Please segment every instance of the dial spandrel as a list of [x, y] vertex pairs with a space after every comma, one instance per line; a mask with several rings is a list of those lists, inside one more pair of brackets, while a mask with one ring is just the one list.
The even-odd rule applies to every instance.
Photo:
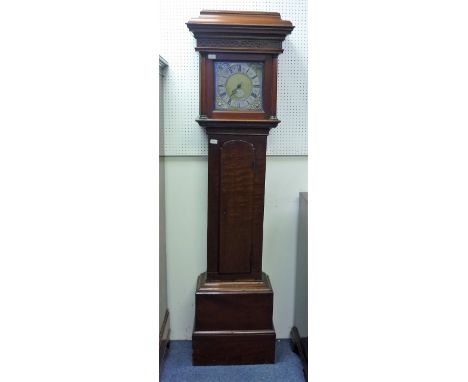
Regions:
[[215, 110], [232, 111], [263, 111], [262, 87], [263, 85], [263, 62], [256, 62], [248, 61], [244, 62], [232, 61], [214, 61], [215, 83]]

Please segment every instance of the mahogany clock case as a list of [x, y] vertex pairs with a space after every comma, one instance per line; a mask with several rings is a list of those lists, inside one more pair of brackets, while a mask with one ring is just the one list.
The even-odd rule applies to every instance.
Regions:
[[[195, 298], [195, 317], [192, 341], [194, 365], [208, 365], [274, 363], [276, 334], [273, 325], [273, 291], [268, 277], [262, 270], [263, 222], [266, 153], [267, 137], [270, 129], [276, 127], [280, 121], [276, 118], [277, 58], [282, 51], [282, 42], [293, 29], [291, 22], [282, 19], [277, 12], [201, 11], [200, 16], [189, 21], [186, 26], [194, 33], [200, 58], [200, 113], [197, 123], [206, 129], [208, 138], [208, 214], [207, 251], [207, 270], [198, 277]], [[228, 62], [258, 62], [263, 67], [262, 78], [262, 110], [215, 110], [215, 61]]]

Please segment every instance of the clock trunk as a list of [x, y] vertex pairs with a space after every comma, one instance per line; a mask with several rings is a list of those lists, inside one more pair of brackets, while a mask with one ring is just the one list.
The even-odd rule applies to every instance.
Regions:
[[224, 134], [215, 130], [217, 128], [209, 128], [208, 205], [207, 277], [210, 280], [261, 279], [263, 227], [266, 139], [266, 135], [240, 135]]

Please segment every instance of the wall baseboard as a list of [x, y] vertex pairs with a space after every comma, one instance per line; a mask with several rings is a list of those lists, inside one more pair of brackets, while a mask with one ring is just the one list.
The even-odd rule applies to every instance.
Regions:
[[301, 338], [298, 330], [295, 326], [291, 330], [290, 337], [292, 348], [295, 353], [299, 356], [303, 365], [303, 369], [304, 375], [306, 382], [308, 379], [308, 361], [307, 356], [308, 358], [307, 350], [302, 341], [307, 341], [307, 338]]
[[166, 310], [163, 322], [160, 328], [159, 339], [159, 367], [161, 368], [167, 348], [169, 344], [170, 323], [169, 322], [169, 312], [166, 308]]

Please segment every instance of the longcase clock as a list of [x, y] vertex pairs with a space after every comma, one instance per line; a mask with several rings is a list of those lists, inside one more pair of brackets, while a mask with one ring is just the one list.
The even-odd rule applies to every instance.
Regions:
[[197, 40], [196, 50], [200, 53], [200, 114], [196, 122], [205, 129], [208, 136], [208, 205], [207, 270], [198, 277], [195, 299], [195, 319], [192, 340], [194, 365], [275, 363], [275, 333], [273, 325], [273, 291], [268, 277], [262, 270], [262, 250], [266, 149], [268, 131], [279, 124], [276, 109], [278, 55], [283, 52], [282, 43], [293, 27], [289, 21], [282, 20], [279, 13], [265, 12], [205, 11], [186, 24]]

